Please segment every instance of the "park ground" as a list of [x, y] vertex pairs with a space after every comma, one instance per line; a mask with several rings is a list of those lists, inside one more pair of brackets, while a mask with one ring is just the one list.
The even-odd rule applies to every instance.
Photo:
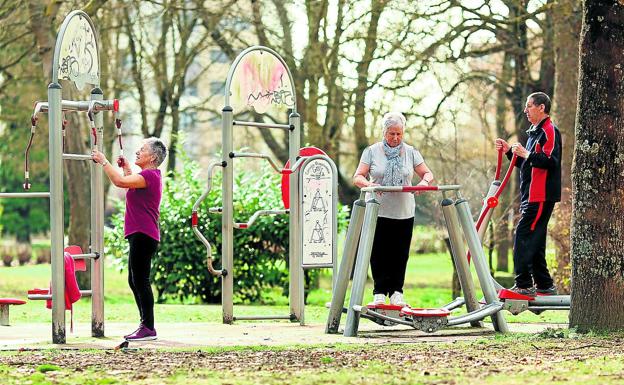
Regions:
[[[90, 301], [79, 301], [74, 312], [74, 332], [70, 333], [68, 316], [66, 345], [51, 345], [50, 314], [42, 302], [32, 301], [11, 310], [11, 327], [0, 327], [0, 381], [1, 385], [28, 384], [369, 384], [620, 384], [624, 383], [624, 335], [580, 335], [566, 328], [567, 313], [522, 314], [516, 317], [506, 315], [513, 333], [502, 335], [493, 332], [489, 323], [483, 328], [451, 328], [435, 334], [427, 334], [403, 327], [382, 328], [363, 319], [361, 338], [353, 338], [324, 334], [324, 324], [327, 314], [324, 304], [331, 296], [327, 282], [309, 295], [306, 311], [306, 326], [287, 322], [236, 322], [233, 326], [220, 323], [220, 305], [156, 304], [158, 341], [131, 345], [129, 350], [115, 350], [122, 336], [135, 328], [136, 311], [126, 285], [124, 275], [110, 266], [106, 271], [106, 339], [90, 338]], [[451, 268], [448, 256], [436, 254], [413, 255], [408, 270], [406, 296], [415, 305], [429, 307], [450, 301], [449, 281]], [[45, 285], [49, 277], [49, 265], [29, 265], [0, 269], [0, 293], [5, 297], [24, 297], [25, 288]], [[235, 315], [266, 314], [288, 314], [285, 301], [276, 305], [235, 305]]]

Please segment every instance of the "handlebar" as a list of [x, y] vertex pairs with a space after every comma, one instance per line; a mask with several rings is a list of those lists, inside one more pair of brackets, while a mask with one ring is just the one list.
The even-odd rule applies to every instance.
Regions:
[[460, 189], [462, 185], [442, 185], [438, 186], [372, 186], [361, 188], [361, 192], [403, 192], [410, 193], [424, 191], [455, 191]]

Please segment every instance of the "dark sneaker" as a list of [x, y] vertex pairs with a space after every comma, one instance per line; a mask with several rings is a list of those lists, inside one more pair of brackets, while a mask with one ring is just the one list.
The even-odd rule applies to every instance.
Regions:
[[538, 287], [536, 291], [538, 295], [557, 295], [558, 293], [556, 286], [552, 286], [546, 289], [541, 289], [539, 288]]
[[137, 329], [131, 333], [127, 335], [124, 335], [124, 339], [129, 339], [127, 338], [137, 333], [143, 326], [142, 322]]
[[520, 288], [514, 285], [510, 290], [518, 294], [533, 297], [537, 296], [536, 295], [536, 291], [535, 287], [525, 288]]
[[157, 338], [156, 330], [154, 328], [153, 330], [143, 325], [141, 325], [141, 327], [134, 333], [124, 338], [128, 341], [143, 341], [156, 340]]

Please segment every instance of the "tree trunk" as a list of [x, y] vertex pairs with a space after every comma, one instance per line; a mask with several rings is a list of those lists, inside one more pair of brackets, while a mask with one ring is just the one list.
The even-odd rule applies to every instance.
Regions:
[[[377, 2], [373, 1], [371, 8], [371, 17], [370, 24], [368, 25], [363, 57], [357, 66], [357, 72], [358, 80], [355, 94], [354, 109], [354, 123], [353, 127], [356, 146], [356, 151], [359, 156], [368, 145], [368, 138], [366, 134], [365, 116], [366, 104], [366, 91], [370, 88], [369, 83], [369, 69], [377, 48], [377, 34], [378, 26], [381, 14], [385, 7], [386, 2]], [[381, 137], [380, 131], [374, 131], [379, 133], [377, 137]]]
[[[511, 196], [511, 185], [500, 196], [500, 201], [499, 208], [494, 213], [496, 220], [495, 234], [494, 239], [496, 243], [497, 260], [496, 271], [508, 271], [509, 267], [509, 252], [511, 243], [508, 217], [507, 213], [512, 201]], [[503, 60], [503, 64], [501, 74], [501, 78], [497, 86], [496, 121], [496, 136], [507, 139], [509, 131], [505, 128], [506, 124], [507, 105], [506, 88], [510, 81], [512, 75], [511, 70], [511, 54], [505, 53]], [[501, 173], [503, 173], [508, 162], [503, 158], [503, 163]]]
[[551, 238], [555, 241], [557, 265], [553, 272], [553, 277], [560, 292], [569, 293], [570, 255], [570, 223], [572, 206], [571, 197], [571, 169], [574, 146], [574, 127], [576, 116], [578, 77], [578, 48], [581, 25], [580, 0], [560, 0], [553, 13], [555, 41], [555, 80], [553, 100], [553, 117], [561, 133], [562, 139], [562, 199], [555, 211], [555, 223], [550, 232]]
[[570, 316], [570, 327], [575, 327], [582, 332], [593, 330], [620, 330], [624, 328], [624, 241], [621, 235], [624, 230], [624, 206], [621, 199], [624, 186], [624, 158], [621, 154], [624, 143], [624, 61], [624, 5], [614, 1], [586, 0], [583, 5], [583, 19], [580, 49], [579, 95], [577, 121], [575, 157], [572, 173], [573, 190], [572, 245], [572, 292]]

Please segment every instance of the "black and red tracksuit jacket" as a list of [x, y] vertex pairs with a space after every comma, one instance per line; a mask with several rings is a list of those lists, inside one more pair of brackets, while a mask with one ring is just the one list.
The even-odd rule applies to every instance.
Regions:
[[[529, 203], [549, 201], [557, 202], [561, 200], [561, 164], [562, 148], [561, 135], [557, 127], [552, 122], [548, 116], [536, 126], [532, 126], [527, 130], [528, 138], [525, 148], [531, 153], [527, 159], [518, 157], [515, 165], [520, 169], [520, 181], [521, 207], [525, 207]], [[512, 154], [510, 149], [506, 155], [511, 158]]]

